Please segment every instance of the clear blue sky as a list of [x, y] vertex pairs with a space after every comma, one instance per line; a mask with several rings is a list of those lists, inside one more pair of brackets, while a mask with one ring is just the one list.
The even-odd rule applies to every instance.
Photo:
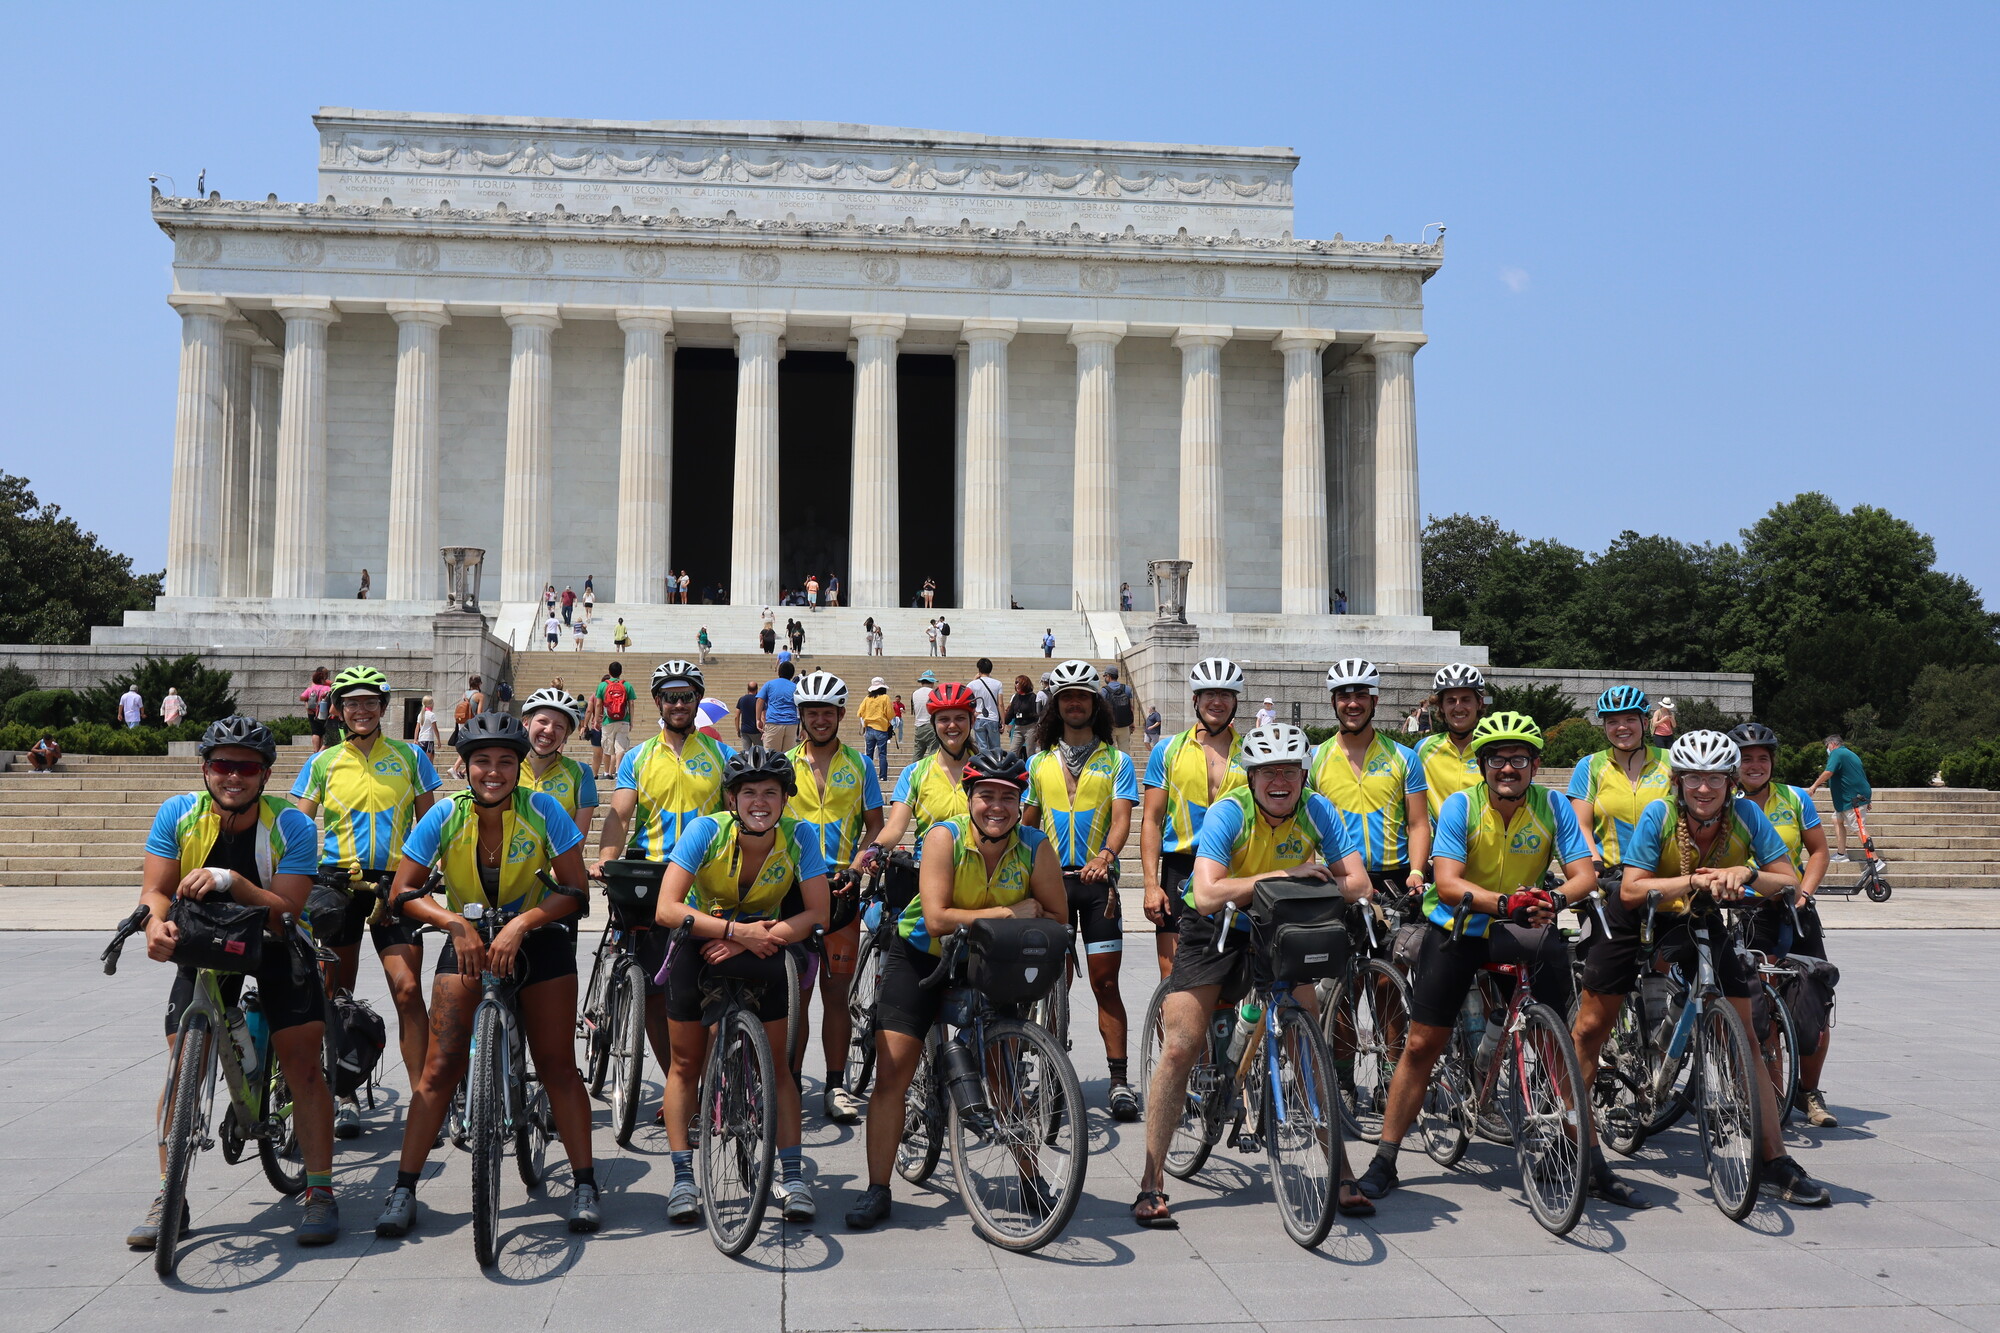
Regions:
[[1597, 550], [1623, 527], [1721, 541], [1803, 488], [1886, 507], [1936, 536], [1941, 563], [2000, 599], [2000, 541], [1995, 540], [1996, 224], [2000, 6], [1880, 6], [815, 4], [137, 5], [31, 6], [9, 12], [10, 78], [0, 90], [15, 185], [4, 217], [4, 421], [0, 461], [148, 569], [163, 565], [178, 320], [167, 306], [169, 245], [146, 214], [146, 173], [167, 173], [189, 194], [202, 167], [225, 197], [309, 199], [316, 159], [310, 115], [321, 104], [404, 110], [623, 118], [827, 119], [1001, 134], [1295, 146], [1299, 235], [1414, 238], [1428, 222], [1448, 223], [1447, 264], [1426, 290], [1429, 343], [1416, 366], [1425, 510], [1488, 512], [1515, 529]]

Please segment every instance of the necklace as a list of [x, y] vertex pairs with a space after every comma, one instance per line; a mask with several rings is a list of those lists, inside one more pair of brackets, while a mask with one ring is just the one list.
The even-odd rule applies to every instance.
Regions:
[[504, 840], [504, 829], [494, 840], [493, 846], [489, 850], [483, 829], [477, 832], [479, 858], [482, 863], [497, 867], [501, 862], [501, 846]]

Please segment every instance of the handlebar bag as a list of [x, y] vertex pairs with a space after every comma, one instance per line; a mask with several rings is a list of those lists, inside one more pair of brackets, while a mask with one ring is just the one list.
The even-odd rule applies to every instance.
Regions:
[[919, 880], [915, 861], [904, 854], [899, 852], [891, 855], [883, 879], [885, 912], [892, 918], [898, 918], [911, 900], [918, 896]]
[[1039, 919], [987, 918], [974, 921], [967, 931], [966, 982], [999, 1006], [1030, 1005], [1047, 995], [1061, 978], [1067, 953], [1067, 928], [1063, 924]]
[[176, 897], [169, 909], [168, 920], [177, 927], [178, 938], [171, 961], [179, 965], [226, 972], [253, 973], [262, 965], [267, 909], [226, 900], [198, 901]]
[[605, 895], [615, 919], [621, 928], [635, 930], [653, 928], [659, 892], [664, 876], [665, 862], [630, 857], [607, 862], [604, 867]]
[[861, 877], [850, 871], [833, 871], [828, 875], [829, 897], [829, 919], [824, 931], [828, 936], [836, 933], [854, 922], [859, 914]]
[[1253, 895], [1251, 914], [1268, 941], [1273, 979], [1294, 984], [1326, 980], [1342, 974], [1352, 947], [1344, 921], [1344, 901], [1334, 884], [1317, 880], [1276, 877], [1259, 881]]

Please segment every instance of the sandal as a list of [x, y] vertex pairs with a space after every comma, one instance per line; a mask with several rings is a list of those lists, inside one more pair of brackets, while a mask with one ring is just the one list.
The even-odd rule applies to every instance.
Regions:
[[1149, 1229], [1178, 1229], [1178, 1220], [1170, 1215], [1167, 1208], [1168, 1196], [1161, 1191], [1140, 1191], [1132, 1209], [1133, 1220], [1140, 1226]]
[[1338, 1181], [1336, 1208], [1340, 1215], [1350, 1217], [1372, 1217], [1376, 1211], [1375, 1205], [1360, 1189], [1357, 1181], [1352, 1176]]

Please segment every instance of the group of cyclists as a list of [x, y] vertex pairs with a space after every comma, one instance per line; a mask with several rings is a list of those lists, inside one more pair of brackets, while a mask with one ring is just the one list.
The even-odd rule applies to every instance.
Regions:
[[[1162, 1170], [1215, 1014], [1269, 978], [1247, 916], [1261, 884], [1280, 878], [1336, 888], [1344, 910], [1422, 926], [1406, 962], [1410, 996], [1373, 1156], [1358, 1176], [1337, 1145], [1338, 1211], [1366, 1216], [1399, 1185], [1398, 1154], [1481, 967], [1523, 965], [1537, 1000], [1569, 1018], [1586, 1089], [1620, 1010], [1652, 956], [1652, 919], [1683, 917], [1699, 902], [1759, 899], [1750, 938], [1766, 954], [1825, 953], [1809, 904], [1829, 859], [1811, 797], [1770, 777], [1778, 737], [1758, 723], [1648, 744], [1644, 691], [1621, 685], [1596, 701], [1609, 746], [1579, 763], [1566, 794], [1536, 784], [1545, 738], [1529, 716], [1494, 710], [1477, 668], [1450, 664], [1434, 680], [1443, 727], [1412, 749], [1374, 728], [1381, 673], [1361, 658], [1335, 663], [1325, 678], [1339, 729], [1316, 747], [1295, 725], [1235, 729], [1245, 674], [1227, 658], [1205, 658], [1188, 673], [1194, 725], [1152, 747], [1142, 777], [1117, 743], [1098, 668], [1077, 659], [1058, 665], [1031, 753], [975, 749], [972, 691], [945, 683], [928, 700], [937, 747], [903, 769], [887, 798], [864, 755], [840, 739], [848, 688], [824, 670], [796, 682], [802, 739], [790, 752], [732, 748], [700, 730], [703, 670], [678, 659], [652, 673], [658, 733], [625, 754], [606, 802], [589, 767], [563, 754], [585, 704], [558, 687], [535, 692], [514, 715], [476, 712], [453, 737], [468, 785], [447, 797], [426, 754], [381, 732], [391, 683], [367, 665], [340, 672], [330, 697], [347, 739], [312, 756], [286, 800], [266, 792], [277, 739], [247, 716], [217, 721], [202, 738], [203, 791], [165, 802], [148, 837], [142, 896], [149, 958], [174, 960], [173, 900], [225, 899], [265, 909], [274, 932], [306, 919], [311, 895], [335, 893], [346, 908], [311, 973], [270, 949], [255, 976], [276, 1056], [290, 1085], [307, 1182], [297, 1241], [324, 1245], [341, 1229], [330, 1177], [334, 1140], [361, 1132], [361, 1106], [334, 1096], [321, 1068], [326, 995], [354, 987], [364, 932], [381, 960], [412, 1085], [398, 1171], [374, 1230], [398, 1238], [421, 1222], [417, 1190], [466, 1070], [483, 974], [516, 977], [519, 1020], [574, 1180], [567, 1225], [582, 1234], [601, 1226], [588, 1093], [577, 1068], [577, 922], [610, 861], [662, 864], [654, 928], [635, 932], [645, 985], [644, 1028], [665, 1080], [659, 1115], [673, 1164], [666, 1214], [677, 1225], [702, 1218], [690, 1124], [709, 1044], [716, 977], [758, 981], [757, 1015], [777, 1051], [819, 990], [826, 1120], [866, 1124], [867, 1181], [844, 1216], [858, 1230], [885, 1221], [906, 1099], [944, 993], [927, 984], [951, 937], [983, 919], [1044, 919], [1073, 926], [1110, 1073], [1104, 1108], [1117, 1121], [1147, 1120], [1135, 1224], [1176, 1227]], [[1124, 938], [1118, 867], [1137, 808], [1144, 917], [1153, 925], [1162, 993], [1150, 1087], [1134, 1087], [1119, 978]], [[810, 1223], [818, 1212], [801, 1150], [801, 1077], [795, 1065], [778, 1082], [774, 1201], [788, 1222]], [[846, 1069], [853, 1043], [849, 999], [863, 930], [877, 930], [872, 1083], [865, 1105]], [[1783, 1148], [1770, 1080], [1761, 1080], [1765, 1190], [1789, 1204], [1824, 1205], [1829, 1196]], [[1587, 1111], [1571, 1117], [1595, 1198], [1628, 1208], [1648, 1206], [1593, 1147]], [[832, 902], [869, 875], [888, 882], [886, 917], [832, 929]], [[1813, 1127], [1833, 1126], [1820, 1086], [1825, 1038], [1800, 1058], [1799, 1107]], [[1714, 955], [1721, 992], [1750, 1024], [1751, 973], [1730, 947]], [[165, 1189], [127, 1243], [146, 1250], [159, 1239]], [[168, 1005], [169, 1044], [196, 970], [182, 966]], [[442, 938], [429, 996], [421, 986], [426, 930]], [[480, 911], [498, 914], [498, 933], [474, 928]]]

